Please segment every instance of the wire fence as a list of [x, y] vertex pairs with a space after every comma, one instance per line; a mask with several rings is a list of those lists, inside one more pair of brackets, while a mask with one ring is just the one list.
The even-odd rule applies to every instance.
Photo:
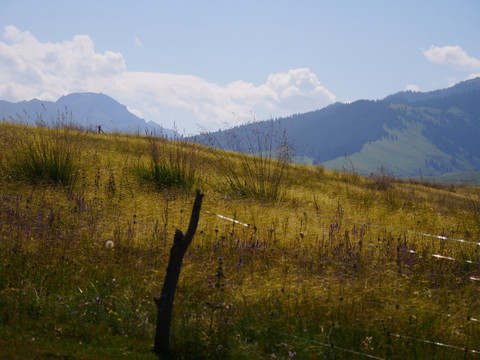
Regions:
[[[385, 329], [389, 326], [393, 326], [396, 324], [384, 324], [384, 328], [381, 330], [356, 326], [346, 325], [339, 322], [329, 322], [330, 328], [345, 328], [350, 330], [359, 331], [369, 335], [377, 335], [396, 338], [412, 342], [458, 351], [475, 355], [480, 355], [480, 350], [463, 346], [449, 344], [444, 342], [421, 338], [410, 335], [397, 333]], [[260, 329], [266, 333], [271, 333], [306, 343], [317, 345], [328, 348], [333, 352], [338, 351], [354, 354], [362, 357], [374, 359], [386, 359], [381, 357], [364, 352], [336, 345], [332, 336], [328, 336], [328, 343], [274, 329], [262, 327]], [[441, 313], [428, 311], [411, 307], [405, 307], [406, 309], [432, 313], [438, 315], [446, 316], [450, 318], [455, 318], [466, 321], [476, 322], [480, 322], [480, 320], [473, 318], [453, 315], [445, 313]], [[201, 304], [205, 304], [206, 302], [190, 299], [186, 301]], [[250, 329], [258, 331], [259, 327], [252, 327]], [[395, 305], [395, 308], [399, 309], [400, 305]], [[305, 321], [310, 319], [302, 318]]]
[[[370, 222], [361, 222], [339, 217], [334, 217], [288, 208], [282, 207], [282, 211], [299, 214], [301, 215], [319, 218], [334, 222], [345, 222], [350, 224], [369, 228], [373, 228], [407, 234], [435, 239], [455, 242], [472, 245], [480, 246], [480, 242], [472, 241], [459, 238], [450, 237], [443, 235], [431, 234], [423, 232], [419, 232], [407, 229], [403, 229], [380, 225], [374, 224]], [[224, 220], [236, 223], [246, 227], [251, 227], [251, 224], [234, 219], [231, 217], [206, 210], [205, 213], [216, 216]], [[260, 206], [264, 206], [264, 204], [256, 203], [252, 203]]]
[[[342, 222], [361, 227], [377, 229], [445, 241], [449, 241], [466, 245], [475, 246], [480, 246], [480, 242], [472, 241], [464, 239], [409, 230], [374, 224], [367, 222], [360, 222], [338, 217], [334, 217], [311, 213], [293, 209], [283, 209], [281, 210], [305, 216], [314, 217], [333, 222]], [[399, 332], [392, 332], [384, 330], [380, 331], [372, 329], [356, 328], [355, 329], [412, 342], [451, 350], [473, 355], [480, 356], [480, 349], [476, 349], [465, 346], [455, 345], [440, 341], [412, 336], [411, 334], [403, 334]], [[465, 258], [457, 258], [448, 254], [440, 254], [432, 252], [427, 252], [414, 249], [401, 248], [384, 244], [369, 243], [365, 243], [366, 246], [380, 248], [388, 248], [399, 252], [418, 256], [429, 257], [450, 262], [454, 262], [463, 263], [476, 266], [480, 265], [479, 261], [472, 260]], [[333, 351], [339, 351], [367, 358], [376, 359], [382, 359], [384, 358], [356, 350], [337, 346], [332, 343], [327, 343], [276, 330], [268, 329], [263, 330], [301, 341], [329, 348]], [[480, 324], [480, 319], [477, 317], [460, 315], [447, 312], [432, 311], [385, 301], [377, 304], [394, 306], [395, 309], [402, 309], [414, 312], [422, 312], [451, 319], [455, 319], [473, 324]], [[237, 219], [236, 216], [229, 216], [205, 210], [205, 213], [218, 218], [247, 228], [251, 228], [257, 231], [256, 225], [252, 225], [245, 221]], [[480, 282], [480, 277], [476, 276], [470, 276], [466, 278], [476, 282]], [[309, 236], [317, 237], [321, 234], [314, 234], [310, 233]], [[336, 326], [345, 326], [335, 322]], [[449, 276], [452, 274], [443, 274]]]
[[[469, 241], [462, 239], [448, 237], [441, 235], [437, 235], [403, 229], [404, 230], [390, 227], [377, 225], [369, 223], [365, 223], [357, 222], [346, 219], [341, 220], [355, 225], [380, 229], [390, 231], [392, 231], [419, 236], [449, 241], [452, 241], [471, 245], [480, 246], [480, 242]], [[427, 253], [410, 249], [401, 249], [402, 252], [426, 256], [430, 256], [434, 258], [457, 262], [462, 262], [475, 265], [480, 265], [480, 262], [466, 259], [460, 259], [442, 254], [431, 253]], [[251, 225], [247, 223], [222, 214], [218, 214], [208, 210], [204, 210], [204, 212], [210, 215], [215, 216], [223, 220], [231, 222], [246, 227], [251, 227]], [[330, 220], [331, 221], [340, 221], [339, 218], [328, 217], [320, 215], [303, 212], [299, 212], [302, 214]], [[371, 243], [367, 243], [366, 246], [379, 247], [380, 245]], [[470, 280], [475, 281], [480, 281], [480, 278], [474, 277], [470, 277]], [[289, 211], [299, 213], [297, 210], [288, 209]], [[320, 234], [310, 234], [310, 236], [315, 236]], [[385, 248], [385, 245], [381, 246]]]
[[[412, 336], [404, 335], [389, 332], [385, 332], [380, 334], [387, 336], [391, 336], [397, 338], [436, 346], [460, 351], [477, 355], [480, 355], [480, 351], [476, 350], [449, 344], [423, 339], [417, 338]], [[271, 332], [294, 339], [300, 340], [304, 342], [307, 342], [322, 346], [329, 347], [333, 351], [337, 350], [350, 353], [364, 357], [368, 358], [377, 359], [385, 359], [380, 357], [350, 349], [345, 348], [333, 345], [333, 342], [329, 344], [320, 342], [310, 339], [286, 333], [273, 330], [268, 330]], [[378, 333], [378, 331], [373, 330], [369, 329], [355, 328], [355, 329]], [[343, 326], [338, 324], [333, 324], [337, 326]]]
[[380, 357], [350, 349], [337, 346], [332, 342], [328, 343], [325, 343], [311, 339], [301, 337], [283, 332], [278, 331], [264, 328], [264, 331], [267, 331], [293, 339], [329, 348], [332, 351], [340, 351], [348, 353], [357, 355], [368, 358], [380, 360], [386, 360]]
[[[333, 327], [339, 327], [348, 328], [354, 331], [360, 331], [368, 335], [375, 335], [417, 344], [421, 347], [426, 346], [431, 346], [435, 348], [450, 350], [461, 355], [465, 354], [465, 358], [477, 358], [480, 354], [480, 344], [473, 342], [471, 346], [454, 344], [436, 339], [418, 337], [413, 334], [400, 331], [388, 331], [384, 328], [364, 328], [356, 326], [350, 326], [336, 321], [329, 324]], [[308, 344], [324, 348], [333, 354], [337, 352], [345, 354], [345, 356], [360, 357], [368, 359], [385, 359], [389, 356], [382, 357], [378, 354], [370, 353], [360, 350], [360, 346], [351, 348], [347, 345], [336, 344], [333, 337], [326, 342], [324, 338], [312, 336], [313, 338], [275, 329], [252, 327], [256, 331], [261, 331], [294, 340], [298, 343]], [[304, 216], [315, 217], [334, 222], [342, 222], [354, 225], [426, 237], [447, 241], [452, 241], [471, 246], [478, 246], [479, 243], [445, 236], [392, 228], [391, 227], [352, 221], [344, 218], [332, 217], [308, 213], [292, 209], [286, 210]], [[458, 314], [447, 312], [427, 310], [419, 307], [402, 305], [384, 298], [379, 300], [368, 300], [364, 301], [384, 307], [391, 307], [398, 310], [402, 309], [413, 314], [420, 313], [426, 313], [444, 318], [475, 325], [480, 324], [480, 318], [476, 316], [469, 316], [465, 314]], [[389, 249], [414, 256], [421, 256], [434, 258], [448, 262], [469, 264], [477, 268], [480, 262], [468, 259], [456, 258], [448, 255], [422, 251], [406, 248], [398, 248], [394, 246], [364, 241], [364, 245], [369, 247]], [[231, 214], [222, 214], [206, 209], [204, 213], [229, 223], [246, 229], [253, 232], [263, 230], [268, 233], [268, 229], [254, 229], [258, 224], [252, 225], [243, 219]], [[323, 261], [345, 266], [354, 264], [327, 259]], [[310, 233], [304, 237], [318, 238], [322, 233]], [[479, 277], [471, 276], [466, 279], [473, 281], [480, 281]], [[188, 343], [190, 339], [184, 339], [178, 333], [177, 339]], [[193, 301], [205, 306], [206, 301]], [[387, 323], [386, 327], [394, 328], [394, 324]], [[452, 276], [447, 273], [441, 274], [435, 276]], [[199, 314], [191, 314], [191, 316], [199, 316]], [[192, 301], [184, 299], [180, 301]], [[333, 299], [340, 301], [342, 299]]]

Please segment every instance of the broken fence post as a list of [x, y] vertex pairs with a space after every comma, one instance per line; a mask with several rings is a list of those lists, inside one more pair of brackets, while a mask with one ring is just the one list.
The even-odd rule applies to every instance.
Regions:
[[170, 356], [169, 344], [170, 330], [175, 293], [179, 277], [184, 256], [192, 240], [197, 228], [202, 201], [204, 194], [197, 190], [189, 225], [185, 236], [181, 230], [176, 230], [172, 247], [170, 251], [170, 256], [165, 278], [160, 298], [154, 298], [157, 308], [157, 314], [156, 331], [154, 345], [154, 352], [160, 356]]

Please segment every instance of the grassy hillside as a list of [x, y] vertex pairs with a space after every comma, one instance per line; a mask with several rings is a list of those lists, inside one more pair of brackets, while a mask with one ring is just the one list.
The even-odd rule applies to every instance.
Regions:
[[[451, 178], [461, 182], [471, 183], [470, 169], [475, 169], [477, 165], [477, 145], [474, 139], [478, 138], [476, 126], [466, 126], [463, 112], [453, 107], [446, 112], [440, 109], [425, 107], [416, 107], [401, 105], [391, 105], [402, 121], [402, 126], [390, 127], [384, 126], [385, 135], [378, 139], [364, 144], [361, 150], [349, 155], [349, 160], [355, 168], [360, 169], [365, 175], [376, 171], [382, 166], [397, 177], [425, 176], [447, 182]], [[335, 159], [323, 163], [326, 168], [335, 169], [341, 169], [345, 164], [345, 156], [340, 156]], [[439, 130], [448, 126], [448, 130]]]
[[[407, 177], [416, 172], [417, 176], [426, 173], [430, 173], [433, 169], [428, 169], [426, 164], [434, 158], [441, 163], [450, 163], [451, 157], [437, 148], [426, 139], [422, 134], [423, 125], [419, 123], [405, 123], [405, 128], [392, 130], [386, 129], [388, 135], [376, 141], [371, 142], [363, 146], [360, 152], [358, 152], [348, 157], [355, 168], [360, 169], [366, 174], [377, 171], [382, 164], [388, 164], [388, 170], [399, 177]], [[341, 169], [345, 164], [345, 157], [339, 157], [337, 159], [325, 162], [324, 166], [331, 169]]]
[[334, 172], [318, 167], [291, 164], [217, 150], [188, 143], [134, 135], [80, 133], [67, 129], [31, 128], [2, 123], [0, 127], [0, 359], [155, 359], [152, 351], [156, 310], [153, 298], [160, 294], [175, 229], [186, 230], [196, 187], [205, 194], [197, 233], [185, 258], [176, 297], [172, 333], [172, 349], [177, 359], [357, 359], [369, 358], [410, 359], [476, 359], [480, 354], [480, 188], [396, 180], [381, 172], [366, 178], [349, 171]]

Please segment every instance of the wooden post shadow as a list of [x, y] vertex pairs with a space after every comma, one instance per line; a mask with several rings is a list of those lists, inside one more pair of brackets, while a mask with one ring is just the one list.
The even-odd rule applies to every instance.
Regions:
[[204, 194], [197, 190], [189, 225], [185, 236], [182, 231], [177, 229], [175, 233], [173, 245], [170, 251], [170, 256], [165, 278], [160, 298], [154, 298], [157, 308], [157, 314], [156, 331], [154, 345], [154, 352], [160, 357], [171, 358], [169, 344], [170, 330], [175, 293], [179, 278], [184, 255], [192, 241], [194, 235], [197, 229], [202, 201]]

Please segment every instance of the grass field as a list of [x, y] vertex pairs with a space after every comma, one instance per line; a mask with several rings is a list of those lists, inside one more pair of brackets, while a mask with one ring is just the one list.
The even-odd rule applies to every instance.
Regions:
[[148, 136], [82, 133], [72, 129], [32, 128], [3, 123], [0, 132], [0, 359], [156, 359], [152, 351], [156, 313], [154, 300], [160, 293], [175, 229], [186, 231], [197, 187], [205, 194], [197, 233], [186, 255], [176, 294], [171, 343], [172, 351], [177, 359], [480, 359], [480, 188], [396, 180], [381, 172], [367, 178], [350, 171], [334, 172], [318, 167], [291, 164], [220, 151], [198, 145]]

